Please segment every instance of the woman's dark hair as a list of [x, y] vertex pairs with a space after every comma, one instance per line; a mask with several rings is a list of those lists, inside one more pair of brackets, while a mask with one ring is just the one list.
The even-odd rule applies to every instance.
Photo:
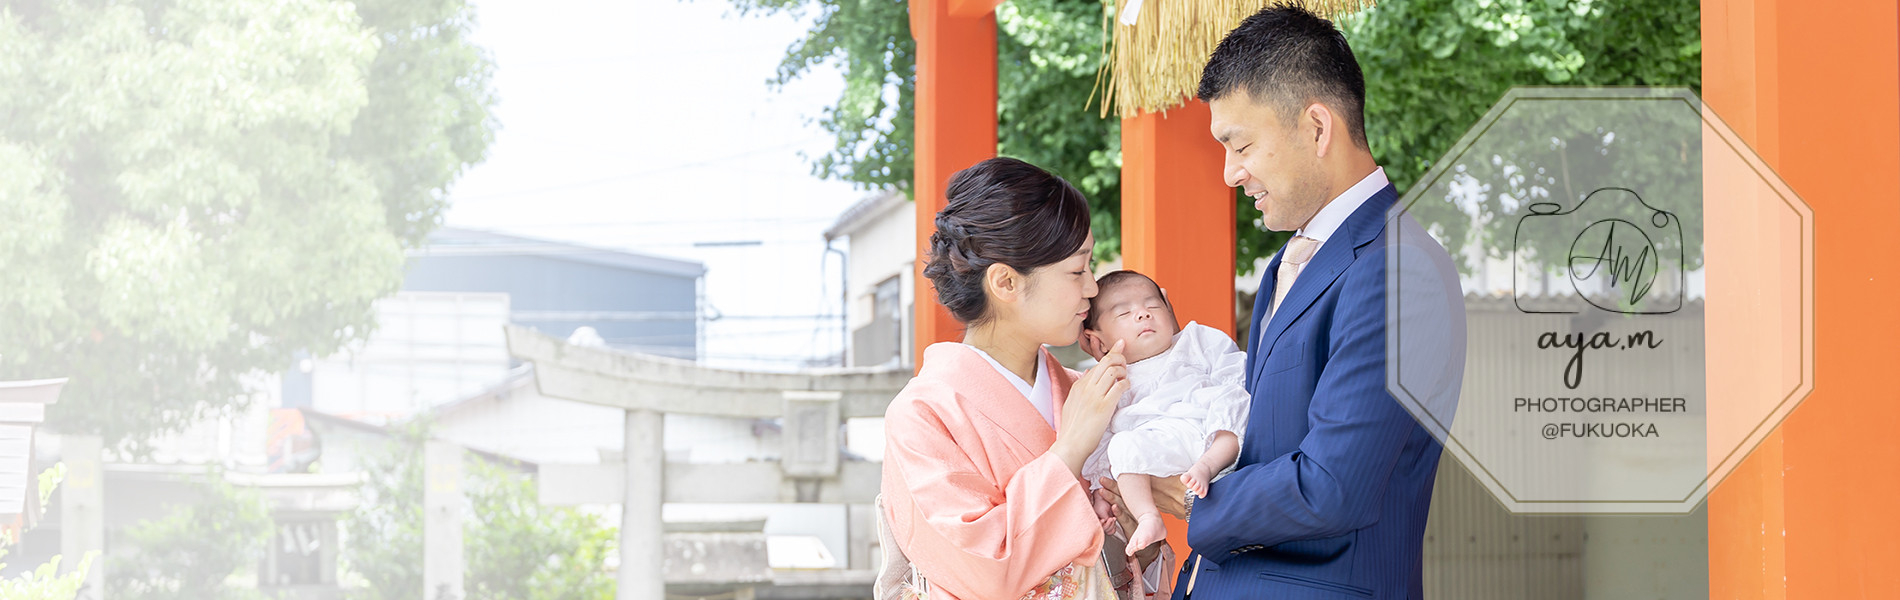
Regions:
[[1065, 180], [1022, 160], [998, 157], [986, 160], [954, 174], [946, 188], [947, 204], [935, 217], [936, 230], [930, 237], [929, 255], [922, 273], [933, 282], [938, 301], [965, 325], [979, 324], [990, 316], [982, 279], [990, 265], [1000, 263], [1026, 274], [1068, 258], [1080, 249], [1089, 232], [1088, 204], [1084, 196]]

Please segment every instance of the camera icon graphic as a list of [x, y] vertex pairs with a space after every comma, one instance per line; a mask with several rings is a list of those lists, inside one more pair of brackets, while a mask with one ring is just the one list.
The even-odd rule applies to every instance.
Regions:
[[[1570, 282], [1570, 293], [1600, 310], [1624, 314], [1669, 314], [1681, 309], [1685, 273], [1682, 254], [1682, 227], [1678, 215], [1649, 206], [1635, 191], [1625, 188], [1605, 187], [1593, 191], [1568, 211], [1556, 203], [1542, 202], [1528, 205], [1529, 214], [1520, 217], [1515, 232], [1513, 258], [1515, 267], [1513, 299], [1519, 311], [1531, 314], [1575, 314], [1580, 310], [1555, 310], [1545, 302], [1527, 306], [1526, 300], [1537, 297], [1541, 287], [1535, 279], [1547, 265], [1527, 264], [1523, 251], [1528, 225], [1535, 231], [1557, 231], [1574, 236], [1558, 267]], [[1657, 289], [1665, 276], [1674, 287], [1666, 290]], [[1558, 295], [1555, 289], [1545, 289], [1544, 298]]]

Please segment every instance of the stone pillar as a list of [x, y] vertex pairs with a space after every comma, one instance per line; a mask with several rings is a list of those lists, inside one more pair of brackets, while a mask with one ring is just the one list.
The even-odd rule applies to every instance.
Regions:
[[459, 600], [465, 597], [464, 586], [463, 516], [462, 507], [464, 500], [462, 488], [464, 451], [461, 447], [445, 442], [429, 441], [425, 443], [424, 538], [424, 600]]
[[104, 524], [103, 505], [102, 440], [97, 436], [63, 436], [61, 443], [62, 460], [68, 469], [59, 489], [61, 517], [61, 574], [69, 573], [80, 564], [88, 552], [99, 552], [90, 565], [85, 584], [77, 598], [81, 600], [97, 600], [103, 597], [104, 573], [108, 563], [103, 553]]
[[658, 599], [664, 597], [664, 553], [662, 521], [664, 455], [663, 448], [663, 414], [652, 410], [626, 410], [625, 415], [625, 491], [622, 504], [623, 516], [620, 531], [620, 562], [618, 576], [618, 600]]

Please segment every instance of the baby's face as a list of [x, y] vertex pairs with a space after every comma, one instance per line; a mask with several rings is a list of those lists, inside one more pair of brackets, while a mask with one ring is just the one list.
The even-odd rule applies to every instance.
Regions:
[[1167, 350], [1179, 328], [1171, 309], [1156, 286], [1145, 280], [1123, 281], [1102, 291], [1093, 299], [1094, 329], [1084, 330], [1083, 341], [1084, 350], [1099, 360], [1117, 341], [1125, 341], [1124, 354], [1129, 363], [1155, 356]]

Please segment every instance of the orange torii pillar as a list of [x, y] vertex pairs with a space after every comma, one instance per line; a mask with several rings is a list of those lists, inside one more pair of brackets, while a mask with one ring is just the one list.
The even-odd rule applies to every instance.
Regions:
[[[1900, 294], [1900, 235], [1900, 65], [1900, 13], [1892, 0], [1841, 0], [1822, 10], [1791, 0], [1702, 0], [1703, 98], [1811, 206], [1814, 217], [1814, 386], [1811, 394], [1708, 498], [1710, 596], [1722, 599], [1818, 599], [1891, 597], [1900, 580], [1900, 511], [1894, 499], [1900, 496], [1900, 443], [1893, 442], [1900, 411], [1893, 373], [1900, 356], [1892, 335], [1900, 329], [1900, 314], [1892, 304]], [[1718, 288], [1717, 257], [1710, 258], [1709, 290]], [[1716, 298], [1711, 293], [1710, 316], [1715, 317]]]
[[997, 146], [997, 58], [994, 8], [1001, 0], [910, 0], [910, 27], [916, 43], [915, 117], [913, 196], [916, 203], [917, 259], [914, 266], [914, 365], [921, 365], [924, 349], [932, 343], [962, 339], [962, 326], [935, 299], [934, 287], [922, 274], [936, 215], [945, 205], [945, 186], [953, 173], [996, 155]]
[[[1182, 325], [1194, 321], [1234, 335], [1236, 314], [1235, 277], [1235, 191], [1223, 182], [1223, 149], [1210, 135], [1211, 114], [1206, 103], [1190, 100], [1185, 105], [1160, 113], [1145, 113], [1122, 120], [1122, 247], [1124, 267], [1149, 275], [1164, 287]], [[1187, 556], [1186, 523], [1166, 516], [1170, 543], [1179, 558]]]

